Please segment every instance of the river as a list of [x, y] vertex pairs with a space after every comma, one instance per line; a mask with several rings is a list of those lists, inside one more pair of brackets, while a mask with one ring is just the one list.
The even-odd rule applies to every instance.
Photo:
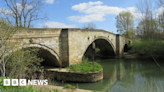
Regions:
[[[100, 63], [102, 65], [103, 69], [103, 76], [104, 76], [103, 80], [100, 81], [95, 83], [79, 83], [63, 82], [65, 83], [58, 82], [57, 85], [62, 86], [66, 84], [70, 84], [75, 86], [79, 88], [80, 89], [84, 89], [105, 92], [151, 92], [149, 91], [156, 92], [164, 92], [164, 87], [163, 89], [164, 83], [164, 71], [162, 71], [160, 67], [153, 61], [149, 60], [148, 61], [142, 60], [144, 61], [138, 60], [133, 60], [115, 59], [108, 59], [104, 60], [99, 60], [98, 63]], [[164, 69], [164, 64], [162, 64], [161, 65]]]

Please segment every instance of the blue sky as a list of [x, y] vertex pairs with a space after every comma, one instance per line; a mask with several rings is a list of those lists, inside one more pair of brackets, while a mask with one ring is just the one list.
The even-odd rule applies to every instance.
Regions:
[[[91, 0], [93, 1], [87, 0], [43, 0], [45, 5], [44, 6], [43, 10], [47, 15], [48, 19], [47, 19], [43, 21], [39, 21], [35, 23], [34, 27], [45, 27], [45, 26], [49, 28], [82, 28], [83, 26], [84, 25], [91, 22], [95, 24], [97, 29], [101, 29], [116, 33], [116, 29], [117, 31], [115, 24], [116, 20], [115, 19], [116, 15], [121, 11], [129, 11], [135, 14], [137, 0], [100, 0], [102, 1], [96, 0]], [[1, 1], [0, 5], [0, 9], [3, 8], [7, 9], [5, 3], [6, 2]]]

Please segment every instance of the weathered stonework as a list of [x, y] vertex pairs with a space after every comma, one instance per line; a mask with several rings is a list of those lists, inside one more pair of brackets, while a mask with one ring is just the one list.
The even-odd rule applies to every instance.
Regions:
[[[20, 47], [38, 47], [43, 49], [49, 52], [55, 57], [57, 61], [53, 61], [55, 62], [53, 63], [58, 62], [58, 67], [64, 67], [69, 66], [75, 64], [81, 63], [82, 58], [88, 47], [90, 45], [96, 40], [99, 39], [103, 39], [107, 41], [111, 46], [116, 56], [120, 56], [122, 54], [125, 44], [127, 44], [131, 43], [131, 40], [129, 39], [125, 39], [125, 37], [123, 36], [114, 34], [107, 31], [95, 29], [94, 30], [74, 28], [65, 29], [47, 28], [30, 28], [28, 29], [24, 29], [13, 36], [13, 40], [15, 40], [18, 42], [20, 42]], [[30, 39], [34, 40], [33, 41], [33, 43], [30, 43]]]
[[87, 73], [80, 73], [70, 72], [67, 70], [52, 69], [48, 69], [46, 73], [46, 75], [50, 76], [56, 79], [56, 80], [63, 81], [79, 82], [95, 82], [99, 81], [103, 79], [103, 69], [102, 69], [98, 71]]

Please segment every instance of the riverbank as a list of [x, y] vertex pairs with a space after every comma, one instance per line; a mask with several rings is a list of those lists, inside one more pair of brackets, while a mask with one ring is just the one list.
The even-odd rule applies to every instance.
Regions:
[[64, 87], [51, 85], [45, 85], [47, 86], [43, 85], [38, 85], [36, 86], [32, 86], [32, 87], [40, 92], [40, 91], [45, 92], [49, 91], [54, 90], [53, 92], [94, 92], [90, 90], [78, 89], [74, 90], [70, 89], [64, 89]]
[[151, 60], [156, 61], [157, 61], [162, 63], [164, 59], [164, 57], [162, 57], [159, 55], [152, 55], [154, 56], [147, 55], [143, 55], [135, 53], [124, 52], [122, 55], [122, 58], [125, 59], [135, 59], [144, 60], [148, 60], [153, 61]]
[[139, 57], [138, 54], [134, 53], [132, 53], [124, 52], [122, 56], [122, 58], [127, 59], [137, 59]]

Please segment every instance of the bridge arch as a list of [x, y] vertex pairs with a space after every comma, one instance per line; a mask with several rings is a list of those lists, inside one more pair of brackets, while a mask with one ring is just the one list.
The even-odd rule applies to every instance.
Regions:
[[39, 48], [40, 54], [39, 52], [39, 57], [41, 57], [45, 60], [42, 62], [42, 65], [50, 66], [55, 67], [62, 67], [62, 63], [60, 58], [58, 54], [52, 49], [47, 46], [40, 44], [27, 44], [29, 45], [24, 45], [19, 47], [15, 49], [15, 51], [21, 49], [25, 48], [29, 48], [34, 47], [35, 48]]
[[103, 36], [97, 36], [99, 37], [95, 37], [92, 39], [91, 40], [85, 47], [85, 49], [83, 53], [83, 56], [87, 54], [91, 54], [87, 52], [89, 51], [88, 50], [92, 48], [92, 43], [94, 42], [97, 48], [98, 47], [100, 50], [101, 53], [101, 50], [106, 51], [107, 51], [111, 52], [114, 57], [116, 54], [116, 48], [112, 42], [112, 41], [107, 38]]

